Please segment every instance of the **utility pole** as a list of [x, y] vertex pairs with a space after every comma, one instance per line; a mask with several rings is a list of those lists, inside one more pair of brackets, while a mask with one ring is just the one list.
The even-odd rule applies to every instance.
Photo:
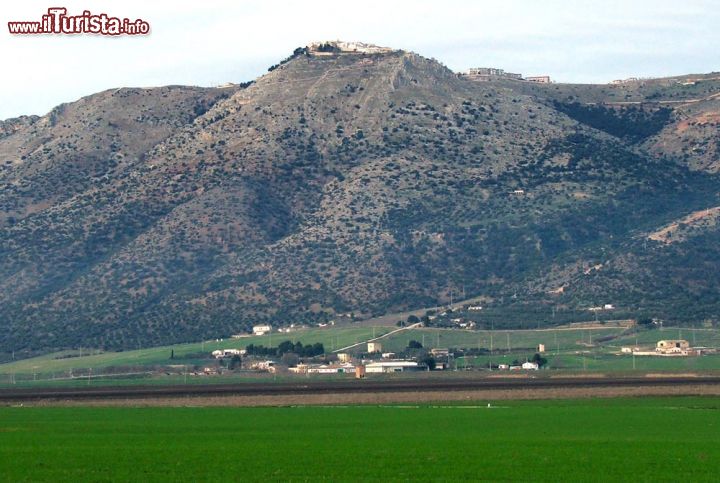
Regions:
[[510, 333], [508, 332], [506, 333], [507, 339], [507, 344], [508, 352], [512, 351], [511, 350], [510, 337]]

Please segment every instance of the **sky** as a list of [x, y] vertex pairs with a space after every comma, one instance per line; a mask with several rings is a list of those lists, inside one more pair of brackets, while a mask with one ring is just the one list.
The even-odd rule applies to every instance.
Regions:
[[[266, 72], [268, 67], [291, 53], [293, 49], [316, 40], [340, 40], [359, 41], [408, 50], [436, 59], [457, 72], [472, 67], [497, 67], [527, 75], [549, 75], [558, 82], [601, 83], [628, 77], [654, 77], [720, 71], [720, 0], [603, 0], [401, 1], [381, 0], [347, 1], [199, 0], [193, 1], [127, 0], [112, 3], [105, 0], [24, 0], [20, 2], [4, 2], [0, 8], [0, 52], [6, 65], [0, 78], [0, 119], [32, 114], [43, 115], [53, 107], [105, 89], [128, 86], [145, 87], [175, 84], [209, 86], [254, 79]], [[69, 15], [79, 15], [84, 10], [133, 20], [140, 18], [150, 23], [149, 36], [49, 35], [10, 35], [7, 21], [38, 20], [51, 7], [67, 7]]]

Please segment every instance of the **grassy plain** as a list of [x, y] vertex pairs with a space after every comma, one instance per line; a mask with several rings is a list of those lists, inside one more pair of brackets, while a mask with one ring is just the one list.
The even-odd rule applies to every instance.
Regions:
[[487, 407], [488, 401], [459, 405], [232, 408], [96, 408], [0, 407], [0, 481], [207, 481], [211, 480], [274, 481], [459, 481], [463, 480], [518, 481], [669, 481], [679, 478], [691, 481], [716, 481], [720, 446], [720, 398], [647, 398], [602, 400], [506, 401]]

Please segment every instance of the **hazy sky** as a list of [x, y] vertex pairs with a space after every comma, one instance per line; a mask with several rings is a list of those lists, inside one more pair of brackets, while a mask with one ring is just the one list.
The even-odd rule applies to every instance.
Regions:
[[[105, 89], [122, 86], [152, 86], [172, 84], [209, 85], [250, 80], [264, 73], [268, 66], [287, 56], [295, 48], [316, 40], [337, 39], [362, 41], [409, 50], [437, 59], [456, 71], [475, 66], [492, 66], [527, 75], [547, 74], [562, 82], [606, 82], [616, 78], [676, 75], [720, 70], [720, 0], [610, 0], [394, 1], [326, 1], [218, 0], [174, 1], [24, 0], [20, 2], [4, 2], [0, 8], [0, 52], [4, 60], [0, 84], [0, 120], [22, 114], [44, 114], [54, 106]], [[83, 9], [118, 17], [141, 18], [151, 23], [151, 35], [138, 37], [69, 36], [65, 35], [18, 36], [8, 34], [7, 21], [39, 20], [49, 7], [66, 6], [71, 14], [81, 14]]]

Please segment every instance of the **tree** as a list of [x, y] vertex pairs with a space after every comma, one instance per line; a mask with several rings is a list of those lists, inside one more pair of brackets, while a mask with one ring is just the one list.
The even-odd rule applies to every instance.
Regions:
[[410, 324], [414, 324], [420, 322], [420, 320], [417, 316], [413, 315], [411, 315], [407, 317], [407, 322]]
[[241, 367], [242, 363], [242, 360], [240, 355], [236, 354], [231, 357], [228, 367], [228, 368], [232, 370], [236, 368]]
[[317, 355], [321, 355], [325, 353], [324, 347], [322, 343], [314, 343], [312, 347], [313, 356]]
[[535, 353], [531, 361], [537, 363], [539, 368], [541, 368], [547, 365], [547, 359], [543, 357], [538, 353]]
[[295, 346], [290, 340], [282, 342], [278, 345], [278, 353], [281, 354], [294, 351], [295, 350]]
[[436, 366], [436, 362], [434, 358], [429, 354], [425, 354], [423, 357], [418, 360], [419, 363], [424, 364], [428, 367], [429, 370], [434, 370]]
[[423, 347], [423, 345], [419, 342], [415, 340], [410, 340], [407, 347], [409, 349], [422, 349]]

